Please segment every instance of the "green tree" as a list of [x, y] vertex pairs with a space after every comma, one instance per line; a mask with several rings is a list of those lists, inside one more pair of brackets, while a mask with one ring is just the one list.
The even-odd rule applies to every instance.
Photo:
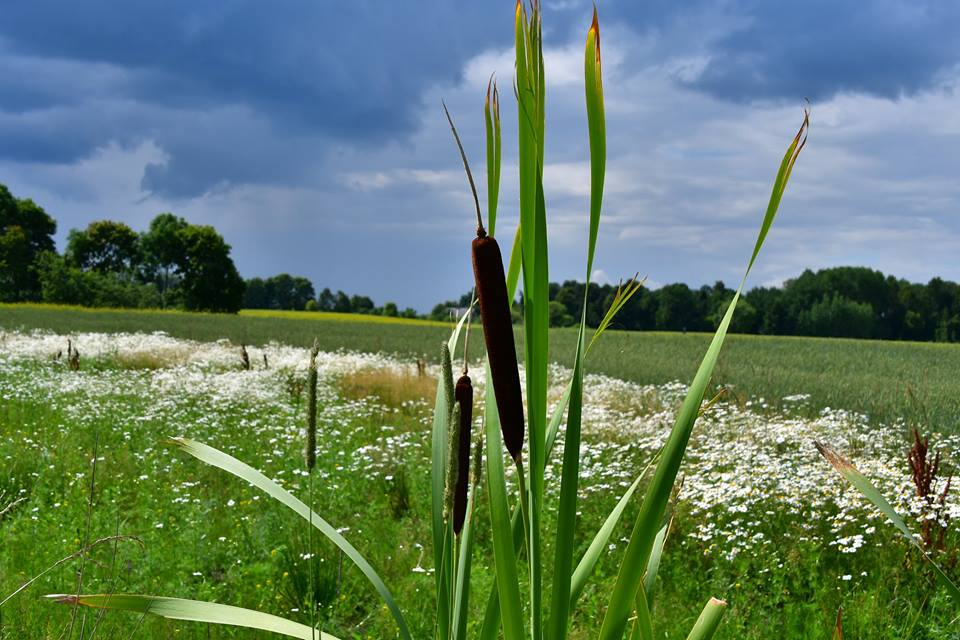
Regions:
[[65, 254], [69, 262], [83, 270], [93, 270], [102, 273], [130, 273], [141, 265], [141, 254], [138, 234], [124, 223], [110, 220], [93, 221], [83, 230], [72, 229], [69, 233]]
[[393, 302], [386, 302], [383, 307], [382, 311], [382, 315], [390, 317], [397, 317], [399, 314], [398, 306]]
[[312, 283], [306, 278], [283, 273], [267, 279], [265, 283], [269, 308], [288, 310], [302, 310], [307, 302], [315, 297], [315, 292]]
[[265, 280], [259, 277], [255, 277], [246, 281], [243, 307], [247, 309], [265, 309], [270, 308], [270, 298], [266, 282]]
[[350, 298], [351, 309], [353, 313], [371, 314], [375, 307], [372, 299], [366, 296], [355, 295]]
[[576, 322], [573, 316], [568, 313], [567, 308], [560, 302], [554, 300], [549, 302], [549, 322], [551, 327], [565, 327], [572, 326]]
[[333, 311], [343, 313], [349, 313], [353, 310], [350, 297], [346, 293], [341, 290], [338, 290], [335, 296]]
[[336, 303], [336, 298], [329, 288], [324, 288], [319, 295], [317, 300], [319, 309], [321, 311], [333, 311]]
[[30, 199], [15, 199], [6, 187], [0, 183], [0, 300], [9, 301], [40, 299], [40, 287], [35, 268], [35, 263], [41, 253], [55, 250], [53, 236], [56, 231], [56, 222], [44, 210]]
[[168, 293], [178, 280], [186, 260], [186, 247], [183, 235], [189, 226], [185, 220], [170, 213], [161, 213], [152, 220], [147, 231], [140, 235], [140, 245], [143, 256], [145, 277], [156, 282], [161, 294], [161, 305], [168, 306]]
[[875, 328], [875, 318], [874, 311], [868, 303], [857, 302], [839, 294], [833, 294], [812, 305], [809, 310], [801, 312], [797, 322], [798, 331], [803, 335], [856, 338], [874, 338]]
[[187, 309], [222, 312], [237, 312], [242, 306], [244, 291], [244, 282], [238, 273], [230, 254], [230, 247], [212, 226], [190, 225], [178, 234], [183, 238], [186, 259], [182, 268], [182, 285], [184, 304]]

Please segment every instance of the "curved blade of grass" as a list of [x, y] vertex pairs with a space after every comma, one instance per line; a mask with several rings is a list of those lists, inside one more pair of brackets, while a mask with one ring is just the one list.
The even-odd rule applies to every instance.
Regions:
[[[508, 504], [503, 457], [504, 450], [493, 389], [493, 385], [486, 385], [485, 400], [485, 422], [487, 461], [487, 481], [492, 540], [497, 581], [498, 605], [504, 640], [522, 640], [524, 636], [522, 608], [516, 559], [517, 554]], [[487, 380], [491, 374], [487, 365]]]
[[937, 563], [932, 559], [913, 534], [900, 516], [882, 494], [852, 463], [821, 443], [815, 442], [816, 449], [834, 468], [842, 476], [890, 520], [890, 521], [923, 556], [934, 569], [940, 581], [952, 597], [956, 605], [960, 606], [960, 590]]
[[91, 595], [53, 594], [45, 596], [59, 603], [101, 609], [118, 610], [136, 613], [155, 615], [162, 618], [242, 627], [275, 633], [304, 640], [338, 640], [333, 636], [287, 619], [253, 610], [210, 602], [155, 596], [127, 594], [95, 594]]
[[686, 640], [708, 640], [713, 637], [718, 627], [725, 612], [727, 604], [725, 601], [714, 598], [711, 598], [705, 606], [694, 626], [688, 635]]
[[805, 112], [804, 121], [783, 157], [754, 249], [740, 284], [695, 375], [678, 415], [642, 504], [604, 617], [599, 636], [602, 640], [621, 640], [642, 579], [642, 570], [646, 565], [692, 431], [743, 287], [773, 221], [794, 164], [806, 141], [809, 114]]
[[413, 640], [407, 624], [391, 593], [375, 570], [356, 548], [333, 527], [301, 501], [259, 471], [237, 459], [215, 448], [187, 438], [179, 437], [171, 439], [171, 443], [204, 463], [224, 470], [258, 488], [299, 515], [315, 527], [341, 550], [361, 571], [374, 587], [390, 611], [398, 625], [401, 637], [407, 640]]
[[582, 407], [587, 301], [601, 213], [605, 171], [606, 147], [598, 16], [594, 7], [593, 20], [587, 35], [585, 50], [585, 88], [591, 167], [590, 219], [585, 290], [572, 378], [564, 446], [554, 559], [554, 577], [550, 616], [547, 630], [550, 640], [563, 640], [567, 635], [571, 605], [571, 587], [579, 479]]
[[[441, 632], [441, 640], [445, 639], [450, 620], [447, 604], [449, 597], [449, 566], [444, 563], [447, 525], [444, 521], [444, 500], [447, 468], [448, 442], [448, 421], [453, 401], [442, 374], [438, 384], [435, 403], [431, 442], [431, 483], [432, 505], [432, 528], [434, 548], [435, 585], [437, 598], [437, 624]], [[466, 320], [472, 312], [472, 306], [462, 316], [453, 330], [447, 343], [448, 353], [453, 354], [456, 350], [462, 329]]]

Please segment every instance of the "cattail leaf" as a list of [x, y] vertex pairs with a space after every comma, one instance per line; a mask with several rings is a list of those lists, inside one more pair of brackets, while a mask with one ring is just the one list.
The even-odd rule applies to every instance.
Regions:
[[[486, 433], [487, 469], [486, 473], [491, 526], [491, 531], [497, 580], [498, 606], [504, 640], [520, 640], [524, 639], [523, 618], [516, 558], [516, 550], [508, 503], [503, 456], [503, 445], [495, 397], [492, 387], [489, 383], [486, 387], [485, 429]], [[486, 373], [489, 380], [490, 372], [488, 365]]]
[[694, 626], [688, 635], [686, 640], [708, 640], [713, 637], [718, 628], [727, 606], [726, 602], [712, 597], [705, 606]]
[[203, 462], [226, 471], [256, 487], [292, 510], [317, 529], [340, 549], [361, 571], [374, 587], [387, 606], [396, 621], [402, 638], [412, 640], [411, 635], [405, 620], [391, 593], [381, 578], [366, 559], [344, 536], [301, 501], [265, 475], [247, 464], [217, 449], [191, 439], [179, 437], [169, 441], [175, 446]]
[[599, 636], [600, 640], [621, 640], [646, 566], [690, 437], [743, 287], [775, 216], [791, 170], [805, 142], [809, 119], [806, 111], [803, 122], [796, 136], [788, 147], [780, 166], [754, 250], [741, 281], [697, 371], [675, 421], [637, 517], [602, 624]]
[[488, 230], [490, 235], [495, 235], [501, 168], [501, 127], [499, 107], [499, 96], [496, 83], [492, 75], [488, 85], [484, 108], [486, 140], [487, 179], [488, 195], [487, 203], [488, 209]]
[[571, 607], [571, 572], [573, 565], [579, 480], [582, 404], [585, 346], [587, 300], [599, 226], [605, 177], [606, 147], [605, 122], [600, 62], [599, 25], [595, 7], [593, 21], [588, 31], [585, 56], [585, 92], [588, 120], [588, 132], [590, 151], [591, 180], [590, 218], [583, 311], [581, 316], [571, 384], [564, 446], [554, 559], [554, 576], [551, 611], [548, 626], [548, 635], [551, 639], [562, 640], [567, 636], [569, 614]]
[[818, 451], [831, 466], [890, 520], [890, 521], [923, 556], [928, 563], [932, 566], [940, 581], [950, 594], [956, 604], [960, 606], [960, 589], [947, 575], [939, 565], [930, 556], [922, 546], [901, 517], [883, 495], [852, 463], [821, 443], [814, 442]]
[[585, 91], [590, 151], [591, 181], [590, 216], [587, 268], [587, 276], [591, 276], [599, 225], [605, 176], [606, 150], [605, 115], [601, 67], [600, 32], [596, 6], [594, 6], [593, 21], [588, 31], [585, 50]]
[[166, 597], [128, 594], [95, 594], [91, 595], [53, 594], [46, 597], [68, 605], [155, 615], [162, 618], [241, 627], [270, 632], [305, 640], [338, 640], [335, 636], [287, 619], [253, 610], [217, 603]]

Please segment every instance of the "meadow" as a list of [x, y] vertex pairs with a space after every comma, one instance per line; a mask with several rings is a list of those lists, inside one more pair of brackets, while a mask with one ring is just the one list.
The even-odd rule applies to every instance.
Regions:
[[[407, 614], [415, 637], [432, 636], [433, 567], [430, 544], [429, 440], [437, 366], [420, 370], [412, 358], [450, 329], [425, 325], [263, 318], [44, 310], [46, 320], [65, 313], [115, 324], [169, 319], [186, 331], [267, 331], [266, 321], [283, 340], [248, 347], [252, 370], [241, 370], [238, 341], [195, 341], [145, 331], [160, 327], [140, 324], [141, 333], [3, 331], [0, 335], [0, 506], [24, 498], [0, 518], [0, 599], [88, 541], [120, 533], [134, 539], [101, 544], [82, 565], [84, 591], [154, 593], [236, 604], [305, 620], [309, 553], [317, 553], [315, 569], [323, 628], [342, 638], [396, 638], [396, 625], [357, 570], [326, 541], [310, 540], [289, 514], [250, 486], [164, 446], [164, 438], [182, 434], [210, 444], [256, 466], [299, 496], [306, 497], [302, 457], [307, 349], [302, 347], [311, 329], [352, 349], [321, 352], [316, 510], [342, 531], [377, 567]], [[824, 410], [801, 383], [831, 375], [836, 388], [894, 371], [913, 372], [914, 393], [937, 394], [924, 381], [957, 384], [955, 376], [920, 372], [937, 364], [956, 372], [957, 349], [920, 345], [750, 338], [731, 341], [721, 373], [729, 383], [733, 364], [759, 378], [779, 369], [783, 395], [752, 394], [744, 381], [698, 421], [672, 511], [674, 524], [666, 548], [654, 612], [689, 612], [683, 615], [657, 615], [656, 638], [683, 637], [708, 593], [725, 593], [731, 605], [718, 638], [829, 638], [836, 609], [842, 605], [848, 637], [955, 638], [953, 604], [934, 587], [930, 571], [873, 509], [820, 459], [810, 443], [818, 438], [849, 454], [916, 525], [919, 512], [906, 463], [906, 422], [889, 423], [839, 405]], [[585, 387], [577, 548], [582, 550], [617, 499], [664, 442], [686, 388], [678, 355], [704, 347], [702, 336], [607, 334], [591, 353]], [[77, 614], [39, 596], [77, 589], [78, 560], [57, 567], [0, 608], [0, 638], [57, 638], [72, 626], [97, 637], [256, 638], [263, 633], [114, 612]], [[570, 638], [594, 637], [629, 529], [621, 523], [575, 611]], [[636, 344], [638, 362], [658, 354], [653, 375], [673, 379], [642, 383], [595, 372]], [[818, 377], [809, 367], [793, 373], [783, 360], [793, 350], [829, 350]], [[951, 471], [960, 436], [943, 433], [931, 437]], [[558, 364], [550, 368], [550, 404], [557, 403], [571, 371]], [[494, 581], [492, 566], [476, 561], [472, 580], [481, 594]], [[81, 369], [72, 372], [62, 357], [69, 336], [81, 353]], [[489, 529], [478, 526], [476, 557], [491, 557]], [[360, 347], [376, 336], [392, 347], [387, 354]], [[556, 492], [557, 464], [547, 464], [548, 496]], [[950, 495], [945, 517], [960, 516], [960, 501]], [[555, 527], [555, 508], [546, 509], [545, 530]], [[423, 333], [404, 347], [401, 330]], [[628, 523], [637, 510], [634, 499], [623, 518]], [[483, 375], [476, 369], [470, 373], [482, 391]], [[552, 334], [556, 344], [568, 339], [562, 330]], [[472, 602], [478, 619], [483, 598]], [[958, 541], [950, 531], [948, 549]]]
[[[724, 387], [732, 400], [743, 406], [750, 400], [777, 410], [801, 411], [808, 418], [827, 408], [840, 408], [865, 414], [870, 420], [886, 424], [913, 424], [948, 433], [960, 431], [960, 344], [734, 335], [728, 337], [713, 379], [716, 388]], [[452, 325], [430, 321], [318, 312], [244, 311], [237, 315], [178, 312], [86, 309], [48, 305], [0, 305], [0, 329], [23, 330], [43, 329], [58, 332], [166, 332], [169, 336], [199, 341], [226, 339], [238, 344], [261, 346], [276, 340], [291, 346], [307, 347], [316, 340], [323, 351], [347, 350], [388, 354], [400, 360], [419, 358], [435, 363]], [[586, 364], [587, 371], [641, 384], [660, 384], [691, 380], [713, 334], [617, 331], [615, 322]], [[551, 329], [550, 358], [561, 366], [571, 367], [577, 329]], [[484, 343], [476, 339], [470, 346], [471, 358], [482, 357]], [[516, 327], [518, 357], [523, 359], [523, 331]], [[782, 399], [800, 394], [809, 396], [801, 406]]]

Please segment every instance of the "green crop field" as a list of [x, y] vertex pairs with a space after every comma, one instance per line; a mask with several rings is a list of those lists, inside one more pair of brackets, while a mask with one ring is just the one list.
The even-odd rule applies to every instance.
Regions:
[[[736, 403], [755, 401], [782, 409], [784, 396], [810, 395], [800, 408], [808, 417], [825, 408], [840, 408], [866, 414], [873, 421], [887, 424], [904, 423], [949, 433], [960, 431], [960, 345], [787, 337], [729, 336], [714, 379], [717, 385], [725, 386]], [[0, 329], [44, 329], [59, 332], [165, 332], [171, 336], [201, 341], [225, 339], [250, 345], [262, 345], [272, 342], [305, 347], [317, 340], [322, 350], [333, 351], [339, 349], [390, 354], [436, 361], [440, 343], [448, 337], [450, 325], [433, 322], [347, 314], [246, 311], [238, 315], [118, 310], [94, 310], [43, 305], [0, 305]], [[691, 380], [711, 336], [702, 334], [620, 332], [613, 330], [598, 343], [586, 365], [588, 370], [644, 385]], [[576, 336], [574, 329], [555, 329], [551, 335], [551, 358], [570, 367]], [[475, 340], [470, 353], [480, 357], [483, 342]], [[522, 335], [518, 329], [518, 349], [522, 358]]]

